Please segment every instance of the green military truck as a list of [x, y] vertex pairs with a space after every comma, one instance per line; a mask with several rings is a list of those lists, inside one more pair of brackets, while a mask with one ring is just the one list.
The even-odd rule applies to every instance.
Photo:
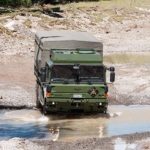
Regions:
[[35, 38], [35, 56], [34, 71], [36, 78], [36, 104], [38, 108], [41, 108], [44, 114], [58, 112], [89, 112], [106, 113], [108, 104], [107, 96], [108, 88], [106, 81], [106, 71], [109, 70], [110, 72], [110, 82], [114, 82], [115, 78], [115, 71], [114, 67], [107, 67], [103, 65], [103, 44], [90, 34], [85, 32], [65, 31], [42, 31], [36, 33]]

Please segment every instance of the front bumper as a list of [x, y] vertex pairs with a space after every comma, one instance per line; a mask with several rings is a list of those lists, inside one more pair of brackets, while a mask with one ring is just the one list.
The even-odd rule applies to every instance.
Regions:
[[60, 99], [48, 98], [46, 101], [46, 110], [49, 112], [82, 112], [89, 113], [87, 112], [95, 113], [97, 112], [102, 113], [106, 113], [108, 104], [108, 101], [105, 99], [85, 99], [87, 100], [83, 99]]

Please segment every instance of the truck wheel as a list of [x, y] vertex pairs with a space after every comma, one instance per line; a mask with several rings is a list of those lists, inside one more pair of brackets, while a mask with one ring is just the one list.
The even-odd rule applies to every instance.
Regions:
[[36, 106], [37, 108], [41, 108], [41, 105], [38, 99], [36, 101]]
[[41, 108], [41, 104], [39, 99], [40, 99], [39, 93], [40, 95], [39, 91], [40, 92], [39, 88], [40, 88], [37, 82], [36, 84], [36, 106], [37, 108]]
[[103, 113], [106, 114], [107, 114], [107, 110], [104, 110]]
[[46, 115], [48, 114], [46, 107], [46, 102], [44, 100], [44, 104], [42, 110], [43, 114]]
[[104, 114], [107, 114], [107, 109], [106, 107], [103, 111]]

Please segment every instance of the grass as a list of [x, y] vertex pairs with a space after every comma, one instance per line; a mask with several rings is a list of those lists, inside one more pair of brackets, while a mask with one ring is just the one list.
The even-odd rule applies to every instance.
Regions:
[[150, 53], [140, 54], [132, 54], [134, 53], [130, 54], [128, 54], [122, 53], [124, 54], [119, 53], [121, 54], [115, 54], [105, 55], [104, 58], [104, 62], [108, 63], [117, 64], [126, 64], [124, 63], [131, 64], [146, 64], [150, 63]]
[[97, 2], [95, 1], [91, 2], [93, 1], [87, 2], [71, 3], [64, 5], [58, 5], [60, 6], [64, 6], [65, 8], [69, 8], [71, 7], [77, 9], [83, 8], [87, 8], [99, 6], [105, 9], [119, 8], [129, 8], [140, 7], [144, 6], [142, 7], [146, 6], [144, 7], [150, 6], [150, 0], [100, 0]]

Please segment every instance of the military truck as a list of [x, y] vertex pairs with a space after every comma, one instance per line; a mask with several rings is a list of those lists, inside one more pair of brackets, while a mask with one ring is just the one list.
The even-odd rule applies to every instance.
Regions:
[[36, 77], [36, 104], [38, 108], [41, 108], [44, 114], [50, 113], [61, 112], [88, 112], [107, 113], [108, 100], [107, 98], [108, 88], [106, 80], [106, 74], [107, 70], [110, 71], [110, 82], [114, 82], [115, 78], [115, 71], [114, 67], [106, 67], [103, 63], [103, 46], [102, 42], [99, 42], [95, 37], [90, 34], [85, 32], [65, 31], [41, 31], [36, 33], [35, 38], [35, 54], [34, 69], [34, 73]]

